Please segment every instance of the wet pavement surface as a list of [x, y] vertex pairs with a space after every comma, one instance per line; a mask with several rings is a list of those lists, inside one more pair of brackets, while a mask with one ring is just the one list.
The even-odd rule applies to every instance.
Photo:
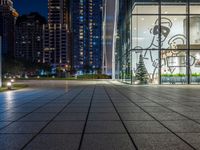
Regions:
[[17, 91], [11, 91], [0, 93], [0, 150], [16, 150], [20, 149], [35, 150], [129, 150], [185, 150], [200, 149], [200, 86], [131, 86], [111, 81], [100, 81], [30, 81], [30, 88]]

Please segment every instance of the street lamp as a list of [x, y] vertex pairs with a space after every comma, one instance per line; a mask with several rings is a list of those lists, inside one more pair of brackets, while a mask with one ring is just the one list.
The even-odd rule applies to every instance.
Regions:
[[11, 90], [12, 88], [12, 83], [11, 82], [7, 82], [7, 86], [8, 90]]

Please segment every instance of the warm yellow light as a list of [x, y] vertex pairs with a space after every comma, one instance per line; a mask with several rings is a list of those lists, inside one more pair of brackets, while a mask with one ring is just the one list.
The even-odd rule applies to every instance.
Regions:
[[20, 15], [15, 11], [13, 11], [12, 14], [14, 17], [18, 17]]

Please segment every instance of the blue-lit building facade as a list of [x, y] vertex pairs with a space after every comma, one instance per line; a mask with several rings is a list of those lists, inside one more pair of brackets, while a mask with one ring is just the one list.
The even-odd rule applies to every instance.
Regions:
[[117, 42], [116, 47], [116, 58], [115, 63], [116, 67], [116, 78], [123, 82], [131, 84], [138, 84], [136, 75], [139, 67], [140, 56], [141, 56], [146, 70], [148, 74], [147, 84], [200, 84], [200, 0], [125, 0], [119, 0], [119, 14], [117, 27], [118, 27], [116, 38]]
[[79, 73], [77, 74], [88, 73], [96, 73], [101, 70], [102, 62], [102, 8], [102, 1], [100, 0], [73, 0], [71, 2], [72, 34], [73, 32], [72, 39], [73, 46], [72, 55], [72, 64], [74, 72]]

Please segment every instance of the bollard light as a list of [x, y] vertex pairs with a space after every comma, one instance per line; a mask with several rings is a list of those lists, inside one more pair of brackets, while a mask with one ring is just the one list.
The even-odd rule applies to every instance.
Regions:
[[11, 90], [12, 88], [12, 83], [11, 82], [7, 82], [7, 86], [8, 90]]
[[11, 83], [14, 83], [16, 81], [13, 79], [11, 79]]

